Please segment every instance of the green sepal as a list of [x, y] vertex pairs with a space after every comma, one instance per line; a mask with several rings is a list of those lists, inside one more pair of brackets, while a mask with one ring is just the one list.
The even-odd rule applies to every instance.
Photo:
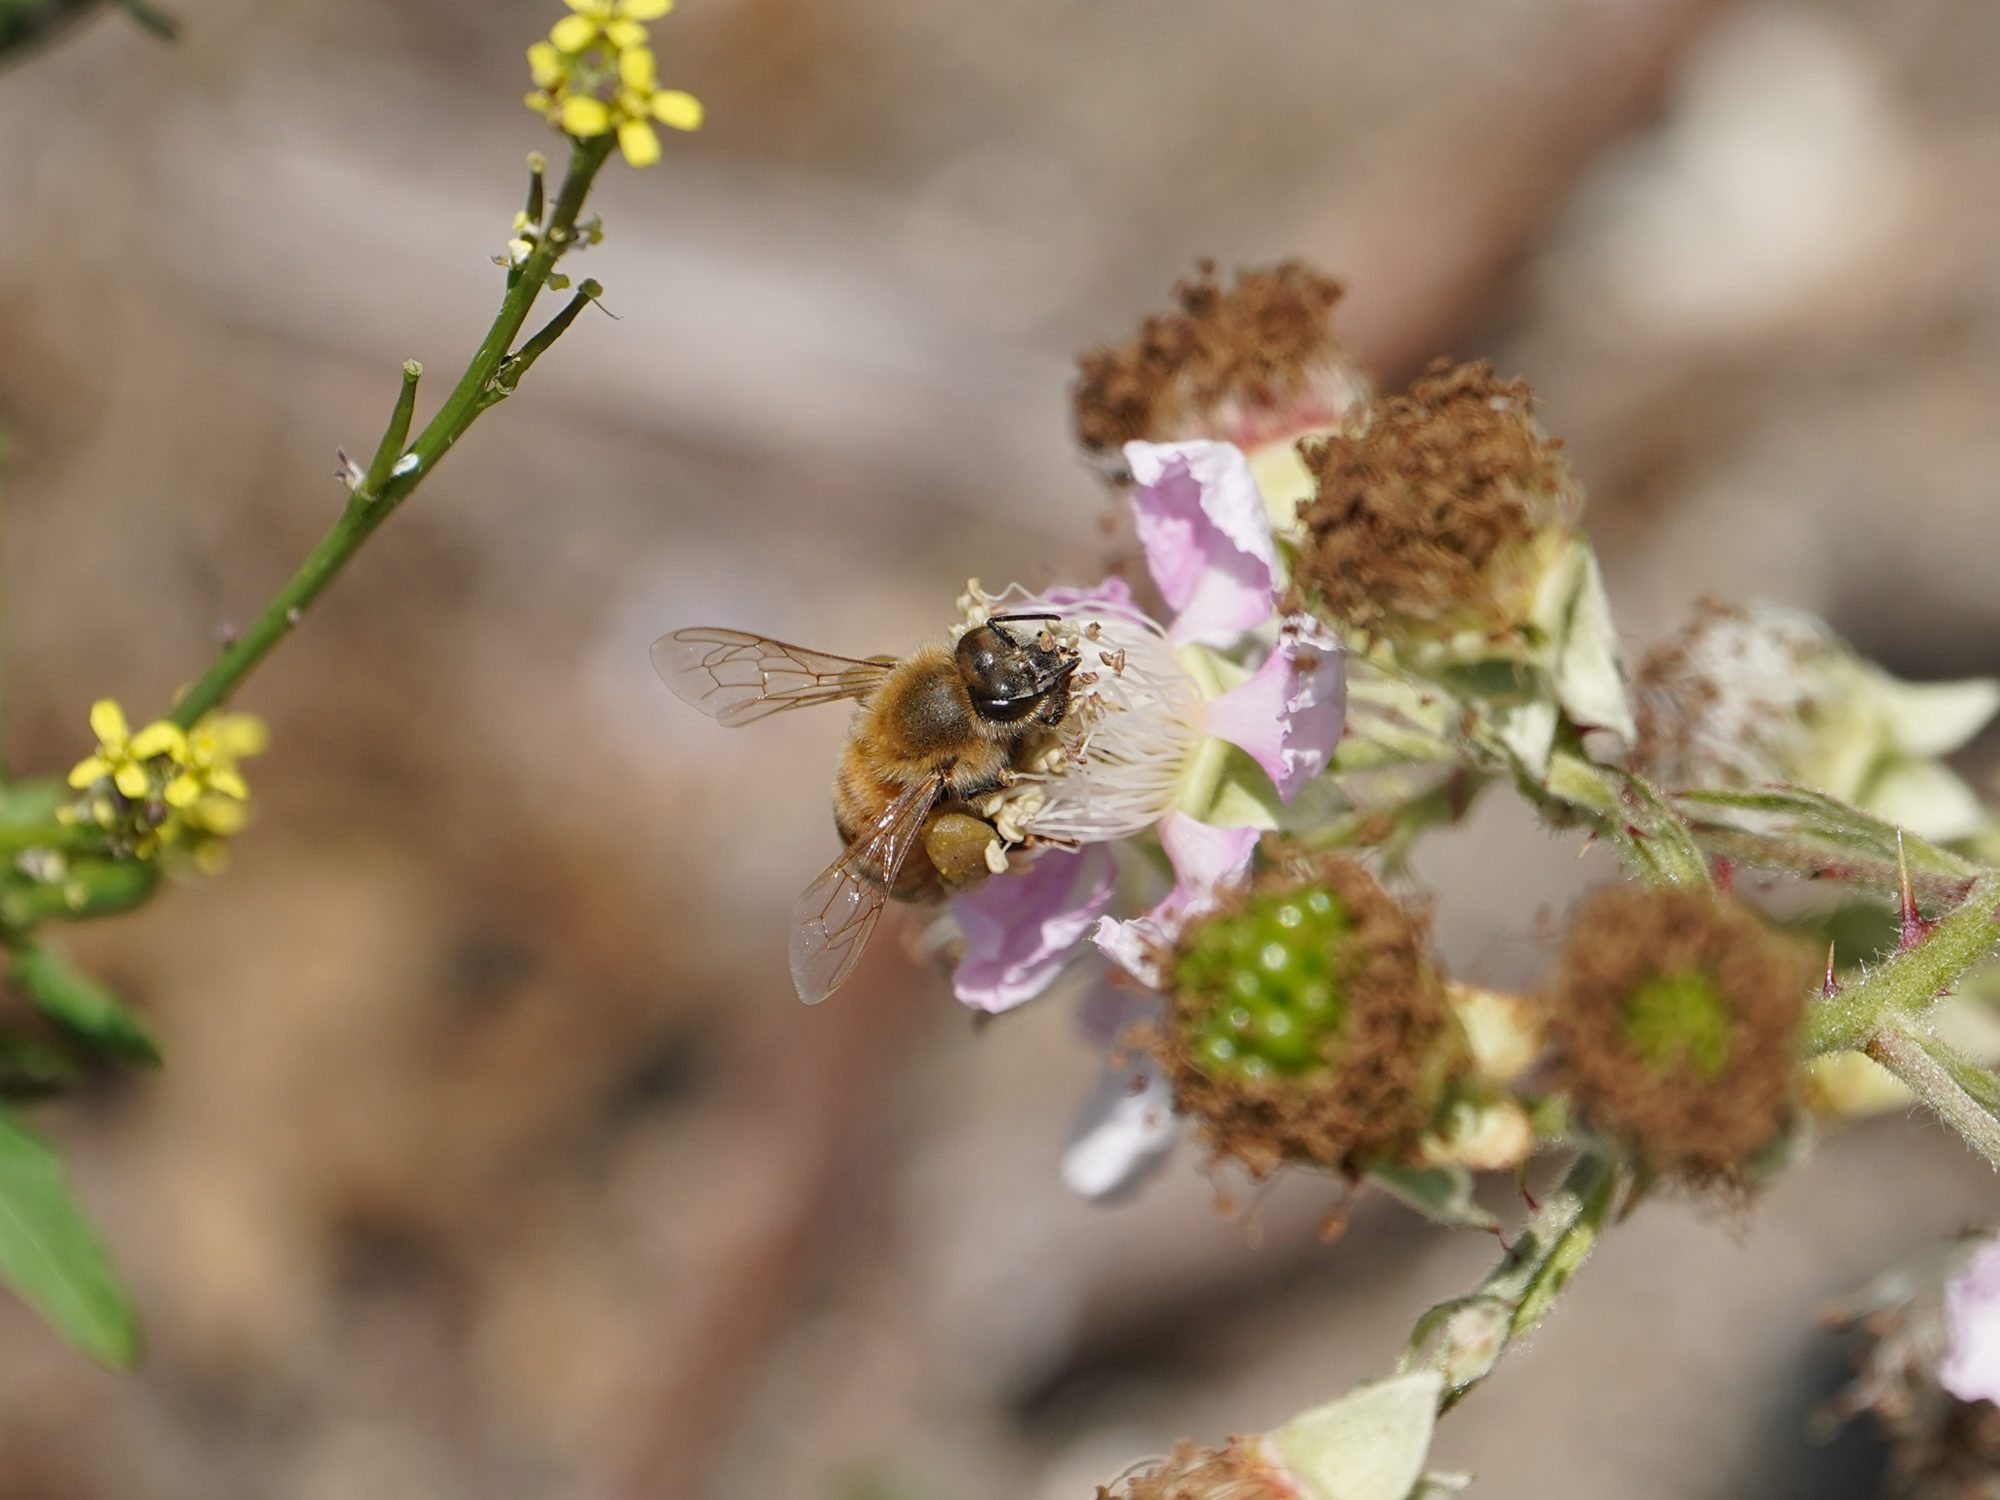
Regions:
[[1270, 1441], [1305, 1500], [1407, 1500], [1423, 1475], [1443, 1390], [1443, 1379], [1436, 1371], [1420, 1371], [1361, 1386], [1336, 1401], [1302, 1414], [1269, 1435]]
[[1454, 1166], [1416, 1167], [1392, 1163], [1370, 1167], [1367, 1178], [1409, 1207], [1443, 1227], [1491, 1231], [1499, 1222], [1477, 1202], [1473, 1195], [1473, 1176], [1466, 1168]]
[[137, 1315], [104, 1250], [76, 1202], [60, 1160], [50, 1145], [0, 1112], [0, 1279], [45, 1317], [64, 1340], [89, 1357], [114, 1368], [130, 1368], [141, 1352]]

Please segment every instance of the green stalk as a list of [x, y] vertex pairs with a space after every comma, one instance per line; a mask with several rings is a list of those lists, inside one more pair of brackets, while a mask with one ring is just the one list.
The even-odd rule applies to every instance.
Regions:
[[[594, 179], [616, 143], [609, 135], [573, 142], [571, 158], [546, 231], [512, 277], [497, 316], [450, 395], [377, 489], [364, 479], [335, 522], [291, 578], [176, 703], [168, 717], [185, 729], [225, 702], [246, 677], [302, 619], [304, 613], [367, 540], [434, 469], [493, 399], [494, 381], [559, 257], [575, 243], [577, 220]], [[406, 404], [414, 401], [414, 374], [407, 368], [396, 411], [407, 422]], [[397, 419], [393, 418], [376, 455], [402, 447], [390, 439]]]
[[1886, 1022], [1922, 1014], [2000, 942], [2000, 873], [1989, 873], [1973, 885], [1958, 906], [1935, 924], [1920, 942], [1850, 981], [1809, 1010], [1803, 1031], [1807, 1056], [1865, 1048]]
[[2000, 1101], [2000, 1080], [1935, 1038], [1925, 1035], [1906, 1023], [1890, 1021], [1868, 1039], [1866, 1054], [1908, 1086], [1909, 1090], [1994, 1167], [2000, 1170], [2000, 1117], [1994, 1112]]

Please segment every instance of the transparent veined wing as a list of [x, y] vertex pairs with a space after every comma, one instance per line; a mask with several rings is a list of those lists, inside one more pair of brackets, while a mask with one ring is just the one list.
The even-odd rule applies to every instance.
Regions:
[[794, 907], [789, 953], [792, 976], [800, 998], [808, 1004], [818, 1004], [843, 983], [856, 965], [908, 854], [918, 841], [928, 815], [944, 791], [944, 778], [940, 775], [906, 789], [803, 893]]
[[749, 633], [718, 627], [692, 627], [668, 633], [653, 644], [650, 656], [659, 675], [678, 697], [730, 728], [750, 723], [774, 713], [809, 705], [863, 697], [886, 678], [892, 663], [862, 660], [820, 652]]

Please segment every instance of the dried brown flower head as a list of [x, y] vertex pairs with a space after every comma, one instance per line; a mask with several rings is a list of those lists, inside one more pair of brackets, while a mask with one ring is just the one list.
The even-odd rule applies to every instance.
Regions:
[[1295, 1486], [1258, 1456], [1251, 1444], [1234, 1441], [1219, 1449], [1205, 1448], [1183, 1440], [1167, 1458], [1135, 1467], [1109, 1486], [1098, 1486], [1095, 1500], [1295, 1500]]
[[1211, 263], [1202, 262], [1196, 277], [1175, 287], [1178, 311], [1147, 318], [1129, 342], [1084, 353], [1072, 394], [1076, 435], [1087, 453], [1113, 467], [1122, 466], [1121, 451], [1127, 441], [1170, 442], [1210, 437], [1248, 448], [1333, 424], [1349, 406], [1367, 397], [1366, 381], [1332, 331], [1330, 315], [1342, 292], [1340, 284], [1294, 259], [1267, 268], [1243, 269], [1225, 290]]
[[1170, 972], [1172, 995], [1160, 1050], [1181, 1113], [1197, 1119], [1211, 1149], [1263, 1176], [1288, 1159], [1357, 1173], [1372, 1161], [1409, 1154], [1438, 1113], [1448, 1084], [1467, 1067], [1467, 1054], [1440, 977], [1425, 953], [1425, 931], [1362, 867], [1349, 860], [1319, 856], [1264, 875], [1229, 905], [1183, 930]]
[[1649, 1170], [1692, 1186], [1742, 1185], [1755, 1159], [1780, 1136], [1790, 1114], [1798, 1038], [1813, 972], [1811, 955], [1742, 904], [1703, 890], [1609, 886], [1589, 897], [1572, 917], [1564, 951], [1546, 996], [1557, 1081], [1587, 1123], [1628, 1145]]
[[1371, 637], [1394, 636], [1405, 630], [1474, 629], [1503, 634], [1524, 619], [1545, 559], [1541, 542], [1564, 534], [1581, 509], [1581, 495], [1557, 442], [1543, 434], [1532, 418], [1532, 398], [1524, 381], [1501, 382], [1486, 362], [1453, 366], [1442, 360], [1400, 396], [1384, 398], [1350, 414], [1338, 434], [1304, 444], [1303, 453], [1317, 489], [1299, 512], [1307, 534], [1295, 574], [1300, 590], [1331, 621]]

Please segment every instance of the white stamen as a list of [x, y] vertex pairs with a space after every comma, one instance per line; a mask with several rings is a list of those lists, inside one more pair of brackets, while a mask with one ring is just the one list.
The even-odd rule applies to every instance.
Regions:
[[983, 620], [994, 613], [1053, 611], [1063, 616], [1051, 631], [1068, 650], [1091, 640], [1122, 659], [1123, 671], [1078, 676], [1070, 711], [1054, 739], [1005, 796], [1007, 805], [994, 821], [1004, 838], [1013, 833], [1063, 843], [1101, 842], [1135, 835], [1158, 821], [1173, 807], [1184, 773], [1203, 736], [1204, 700], [1200, 687], [1175, 656], [1159, 626], [1133, 608], [1107, 604], [1056, 604], [1013, 586], [994, 597], [974, 587], [968, 588], [968, 619]]

